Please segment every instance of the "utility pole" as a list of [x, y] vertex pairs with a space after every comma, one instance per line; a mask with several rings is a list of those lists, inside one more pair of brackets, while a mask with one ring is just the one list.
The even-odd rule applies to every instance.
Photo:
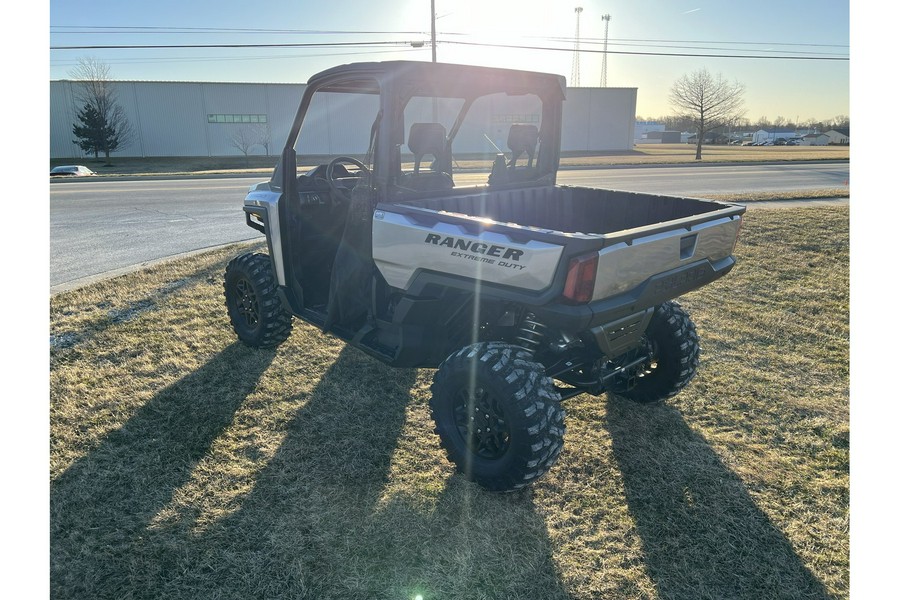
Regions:
[[575, 43], [572, 68], [571, 87], [578, 87], [580, 84], [580, 18], [583, 8], [581, 7], [575, 7], [576, 19]]
[[432, 61], [434, 64], [436, 61], [436, 19], [435, 4], [435, 0], [431, 0], [431, 39]]
[[604, 14], [601, 19], [605, 22], [605, 28], [603, 54], [601, 76], [601, 82], [600, 87], [607, 87], [607, 56], [608, 34], [609, 24], [611, 17], [609, 14]]

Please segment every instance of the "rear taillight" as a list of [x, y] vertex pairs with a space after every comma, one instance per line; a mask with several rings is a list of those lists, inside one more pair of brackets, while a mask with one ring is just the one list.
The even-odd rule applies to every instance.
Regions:
[[595, 252], [570, 259], [563, 296], [575, 302], [582, 303], [592, 300], [597, 271], [599, 254]]

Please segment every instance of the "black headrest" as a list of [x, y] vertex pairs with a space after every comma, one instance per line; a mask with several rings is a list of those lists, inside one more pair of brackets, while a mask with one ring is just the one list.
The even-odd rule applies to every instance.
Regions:
[[427, 154], [431, 154], [437, 156], [444, 152], [446, 144], [446, 131], [443, 125], [439, 123], [414, 123], [410, 129], [408, 142], [408, 146], [410, 150], [414, 155], [419, 156]]
[[530, 124], [512, 124], [509, 131], [507, 145], [514, 155], [517, 156], [524, 152], [530, 156], [534, 154], [537, 145], [539, 133], [537, 126]]

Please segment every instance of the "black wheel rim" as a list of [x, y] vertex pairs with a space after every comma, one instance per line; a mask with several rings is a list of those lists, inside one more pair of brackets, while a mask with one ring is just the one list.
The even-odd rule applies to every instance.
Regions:
[[457, 395], [454, 410], [456, 426], [471, 453], [483, 459], [496, 460], [505, 455], [510, 445], [510, 430], [501, 402], [497, 398], [482, 387], [477, 387], [472, 390], [462, 388]]
[[249, 329], [255, 329], [259, 323], [259, 317], [258, 302], [256, 294], [250, 282], [246, 279], [241, 279], [236, 282], [234, 300], [236, 313], [243, 320], [243, 324]]

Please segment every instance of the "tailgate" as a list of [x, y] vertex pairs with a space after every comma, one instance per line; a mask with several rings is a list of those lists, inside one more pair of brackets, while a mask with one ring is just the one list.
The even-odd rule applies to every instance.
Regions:
[[607, 236], [607, 243], [598, 253], [597, 273], [592, 301], [604, 299], [630, 290], [657, 275], [693, 265], [715, 263], [732, 256], [742, 222], [743, 206], [740, 211], [728, 210], [726, 215], [699, 223], [689, 218], [683, 225], [671, 224], [663, 231], [646, 231], [619, 232], [616, 236]]

